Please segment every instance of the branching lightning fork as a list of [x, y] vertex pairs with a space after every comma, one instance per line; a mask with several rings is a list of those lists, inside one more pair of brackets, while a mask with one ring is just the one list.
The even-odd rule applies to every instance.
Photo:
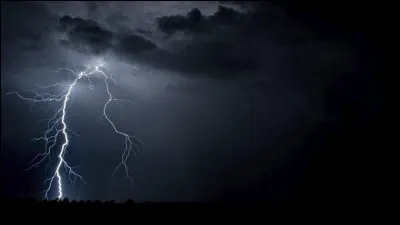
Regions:
[[63, 181], [61, 171], [64, 167], [70, 182], [75, 182], [77, 177], [84, 183], [86, 183], [82, 176], [75, 172], [73, 167], [68, 164], [65, 158], [67, 152], [67, 148], [70, 143], [69, 133], [77, 134], [69, 129], [66, 121], [67, 111], [67, 107], [70, 102], [71, 93], [75, 86], [82, 78], [86, 78], [89, 83], [89, 89], [93, 90], [93, 84], [90, 78], [92, 74], [101, 74], [104, 80], [106, 91], [109, 97], [103, 108], [102, 116], [107, 120], [115, 132], [125, 138], [125, 148], [121, 157], [121, 161], [112, 174], [114, 175], [119, 168], [123, 166], [126, 173], [126, 177], [133, 185], [133, 181], [129, 174], [127, 163], [128, 158], [131, 153], [135, 154], [135, 150], [140, 151], [140, 147], [136, 143], [140, 143], [138, 139], [123, 132], [117, 129], [114, 123], [107, 114], [107, 107], [112, 102], [124, 101], [133, 103], [130, 100], [114, 98], [110, 90], [109, 81], [115, 82], [112, 75], [109, 75], [101, 66], [97, 66], [88, 70], [79, 73], [67, 68], [61, 68], [56, 72], [67, 71], [76, 76], [71, 84], [67, 85], [58, 83], [48, 86], [42, 86], [38, 85], [41, 89], [45, 89], [57, 87], [65, 88], [58, 94], [52, 94], [47, 92], [41, 93], [34, 91], [26, 91], [34, 94], [34, 97], [26, 97], [17, 92], [10, 92], [5, 95], [16, 95], [21, 99], [31, 102], [30, 111], [35, 103], [52, 102], [60, 102], [61, 106], [54, 115], [54, 116], [48, 119], [47, 128], [42, 136], [38, 138], [34, 138], [33, 141], [44, 141], [45, 145], [44, 151], [36, 156], [29, 164], [28, 170], [38, 166], [47, 159], [51, 162], [51, 155], [53, 150], [57, 145], [57, 141], [61, 136], [63, 140], [58, 156], [58, 162], [53, 175], [44, 182], [49, 184], [44, 193], [44, 198], [47, 199], [54, 182], [57, 181], [58, 195], [57, 199], [61, 199], [64, 197], [63, 190]]

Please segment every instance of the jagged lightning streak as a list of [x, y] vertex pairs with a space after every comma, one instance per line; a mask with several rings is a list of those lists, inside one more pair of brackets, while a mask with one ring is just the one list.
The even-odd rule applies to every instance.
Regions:
[[[30, 163], [30, 165], [27, 170], [37, 167], [48, 157], [50, 164], [52, 150], [57, 144], [57, 140], [60, 136], [61, 132], [64, 139], [58, 157], [58, 162], [53, 175], [44, 181], [49, 183], [44, 195], [45, 199], [48, 199], [48, 194], [52, 187], [53, 184], [57, 179], [58, 195], [57, 199], [62, 199], [64, 195], [63, 192], [63, 185], [62, 176], [60, 172], [62, 166], [64, 166], [66, 172], [68, 172], [68, 177], [71, 182], [74, 182], [77, 176], [83, 183], [86, 183], [82, 176], [75, 172], [71, 166], [70, 167], [65, 158], [66, 151], [70, 141], [68, 131], [76, 135], [76, 133], [69, 129], [66, 122], [67, 108], [69, 101], [71, 97], [71, 93], [78, 81], [83, 78], [87, 78], [89, 85], [89, 89], [93, 91], [93, 84], [90, 78], [91, 75], [98, 73], [103, 76], [108, 96], [109, 97], [103, 108], [102, 117], [103, 115], [112, 127], [115, 133], [124, 136], [125, 140], [125, 147], [121, 161], [115, 169], [113, 173], [113, 176], [122, 165], [124, 168], [126, 173], [126, 177], [133, 185], [133, 181], [129, 174], [127, 163], [127, 160], [131, 152], [135, 154], [135, 149], [140, 152], [140, 148], [136, 142], [141, 142], [135, 137], [127, 134], [117, 129], [114, 123], [107, 114], [107, 106], [112, 102], [124, 101], [131, 102], [130, 100], [114, 98], [109, 87], [109, 80], [114, 81], [112, 75], [108, 75], [106, 71], [100, 66], [97, 66], [93, 69], [77, 73], [70, 69], [66, 68], [60, 68], [57, 72], [65, 70], [76, 76], [72, 83], [68, 85], [58, 83], [48, 86], [38, 86], [43, 89], [58, 87], [66, 87], [59, 94], [55, 95], [48, 93], [39, 93], [35, 91], [27, 91], [35, 94], [34, 98], [28, 98], [23, 96], [17, 92], [10, 92], [5, 95], [15, 94], [20, 98], [31, 102], [30, 111], [35, 103], [46, 102], [62, 102], [62, 106], [57, 111], [52, 118], [48, 119], [48, 127], [42, 137], [32, 139], [35, 140], [43, 140], [45, 143], [45, 148], [44, 152], [37, 155]], [[74, 179], [71, 178], [72, 175]]]

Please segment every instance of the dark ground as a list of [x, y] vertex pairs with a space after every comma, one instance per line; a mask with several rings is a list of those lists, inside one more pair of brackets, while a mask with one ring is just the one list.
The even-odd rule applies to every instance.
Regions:
[[[332, 96], [331, 108], [339, 111], [343, 122], [339, 124], [326, 124], [309, 139], [310, 145], [315, 149], [312, 163], [308, 165], [307, 171], [301, 179], [295, 192], [288, 196], [279, 203], [273, 202], [259, 204], [252, 203], [212, 204], [217, 209], [233, 207], [256, 207], [262, 209], [284, 205], [288, 203], [295, 205], [299, 204], [322, 210], [321, 207], [335, 207], [336, 203], [340, 203], [342, 209], [354, 204], [366, 206], [381, 198], [376, 187], [383, 185], [381, 176], [377, 168], [382, 164], [378, 153], [387, 148], [382, 140], [384, 135], [382, 118], [379, 117], [382, 107], [378, 90], [380, 82], [376, 78], [380, 61], [379, 54], [383, 29], [381, 25], [383, 20], [381, 6], [374, 5], [364, 2], [358, 4], [354, 3], [339, 3], [343, 1], [312, 1], [273, 1], [289, 10], [290, 14], [299, 18], [300, 23], [311, 23], [323, 30], [327, 23], [336, 28], [339, 34], [348, 34], [365, 37], [376, 51], [376, 56], [371, 56], [372, 62], [365, 71], [365, 76], [370, 76], [377, 87], [376, 93], [366, 93], [369, 97], [358, 99], [339, 98], [341, 96]], [[33, 210], [39, 213], [49, 209], [54, 210], [61, 209], [66, 215], [70, 211], [86, 211], [92, 209], [101, 209], [105, 210], [114, 209], [118, 211], [123, 208], [133, 211], [163, 209], [192, 210], [198, 210], [204, 208], [209, 208], [210, 204], [136, 204], [130, 203], [122, 204], [102, 203], [98, 202], [84, 203], [70, 202], [72, 203], [42, 202], [31, 200], [9, 200], [0, 202], [2, 206], [11, 211], [22, 210]], [[377, 104], [373, 112], [365, 112], [364, 107], [369, 104]], [[356, 92], [361, 92], [364, 90], [349, 90]], [[297, 159], [301, 161], [302, 155]]]

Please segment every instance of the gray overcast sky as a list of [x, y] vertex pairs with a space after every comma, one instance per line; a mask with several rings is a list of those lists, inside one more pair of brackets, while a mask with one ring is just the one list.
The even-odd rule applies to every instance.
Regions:
[[347, 96], [355, 83], [362, 83], [364, 79], [352, 76], [360, 71], [362, 62], [353, 43], [334, 35], [322, 35], [313, 28], [297, 24], [280, 8], [267, 4], [255, 7], [242, 8], [237, 5], [212, 1], [196, 2], [17, 2], [1, 2], [1, 35], [2, 149], [7, 170], [14, 171], [9, 177], [8, 191], [13, 195], [40, 197], [45, 187], [41, 182], [51, 174], [53, 163], [46, 172], [43, 166], [28, 172], [22, 171], [33, 156], [42, 151], [43, 145], [29, 141], [40, 134], [46, 126], [36, 122], [50, 117], [59, 106], [50, 104], [36, 104], [29, 113], [29, 104], [13, 96], [5, 96], [6, 92], [38, 88], [35, 84], [48, 85], [58, 82], [69, 83], [72, 77], [66, 73], [54, 73], [60, 66], [80, 70], [100, 62], [115, 77], [116, 82], [111, 88], [116, 96], [133, 100], [135, 104], [114, 105], [110, 106], [110, 115], [120, 129], [139, 138], [143, 143], [143, 153], [129, 159], [130, 172], [136, 185], [132, 189], [124, 179], [123, 169], [112, 178], [113, 169], [118, 165], [124, 146], [124, 138], [112, 132], [108, 123], [100, 118], [107, 97], [102, 80], [94, 78], [94, 91], [88, 91], [86, 80], [79, 83], [73, 92], [74, 100], [69, 106], [67, 118], [70, 128], [81, 136], [73, 136], [67, 154], [72, 165], [82, 165], [76, 169], [88, 182], [84, 185], [78, 183], [66, 186], [66, 197], [77, 199], [125, 200], [129, 198], [139, 201], [208, 201], [235, 198], [249, 199], [274, 197], [295, 179], [302, 166], [298, 165], [284, 182], [271, 181], [300, 154], [307, 155], [306, 139], [323, 123], [339, 121], [339, 115], [326, 106], [335, 103], [327, 102], [330, 95]]

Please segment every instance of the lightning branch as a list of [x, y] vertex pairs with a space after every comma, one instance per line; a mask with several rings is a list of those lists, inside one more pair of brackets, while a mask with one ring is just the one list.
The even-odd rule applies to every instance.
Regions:
[[63, 189], [63, 177], [67, 177], [70, 182], [74, 182], [77, 178], [84, 183], [86, 183], [83, 177], [74, 170], [76, 168], [69, 165], [66, 159], [67, 149], [70, 143], [70, 138], [69, 134], [73, 134], [78, 135], [68, 127], [66, 120], [68, 113], [68, 105], [71, 104], [71, 94], [76, 84], [83, 79], [87, 79], [89, 83], [89, 89], [93, 90], [94, 87], [90, 77], [95, 74], [100, 74], [104, 81], [108, 98], [102, 110], [102, 115], [108, 122], [114, 132], [124, 138], [125, 146], [124, 150], [121, 156], [121, 161], [113, 171], [112, 176], [116, 173], [119, 168], [123, 167], [127, 178], [133, 186], [133, 181], [128, 170], [127, 161], [131, 153], [136, 155], [136, 151], [140, 152], [139, 141], [136, 137], [131, 136], [117, 128], [115, 124], [110, 118], [107, 113], [108, 106], [113, 102], [119, 104], [120, 101], [131, 102], [130, 100], [114, 98], [110, 89], [109, 81], [115, 82], [112, 74], [110, 74], [100, 65], [85, 71], [77, 72], [67, 68], [61, 68], [55, 72], [67, 71], [76, 77], [71, 84], [67, 85], [58, 83], [48, 86], [44, 86], [36, 85], [43, 90], [56, 87], [61, 87], [62, 91], [56, 94], [52, 94], [49, 92], [40, 92], [28, 90], [23, 92], [30, 92], [34, 97], [27, 97], [17, 92], [10, 92], [5, 95], [15, 95], [21, 99], [30, 102], [30, 111], [36, 103], [53, 102], [62, 105], [51, 118], [47, 119], [47, 128], [41, 137], [35, 138], [32, 141], [44, 141], [44, 151], [36, 156], [29, 164], [29, 167], [25, 170], [29, 170], [40, 165], [48, 158], [48, 162], [47, 167], [51, 161], [51, 154], [59, 147], [56, 167], [52, 176], [43, 182], [48, 185], [44, 193], [44, 198], [49, 199], [49, 193], [54, 185], [57, 187], [58, 193], [57, 199], [61, 200], [64, 196]]

